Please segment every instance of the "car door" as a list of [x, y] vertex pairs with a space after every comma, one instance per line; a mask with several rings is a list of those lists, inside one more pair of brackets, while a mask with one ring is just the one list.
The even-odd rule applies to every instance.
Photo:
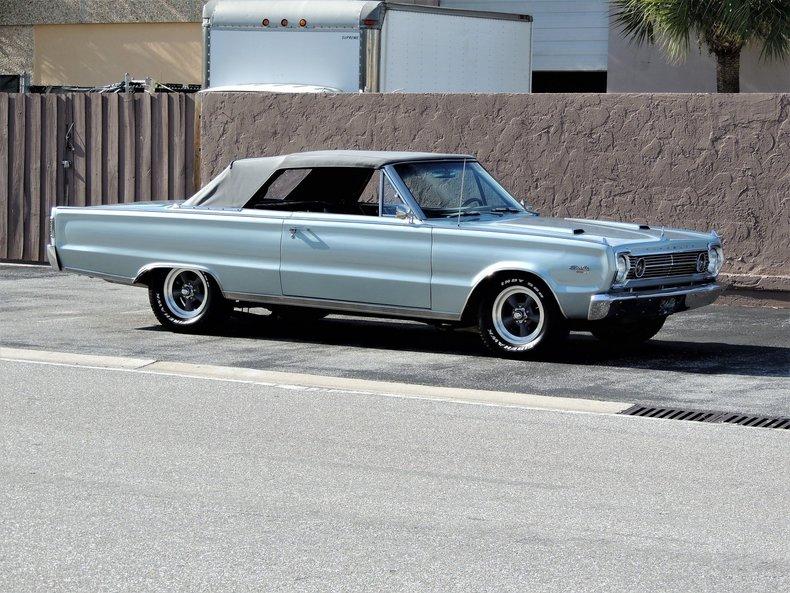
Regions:
[[388, 179], [382, 173], [379, 200], [379, 216], [294, 212], [283, 228], [280, 274], [283, 294], [289, 296], [425, 309], [430, 308], [430, 281], [431, 229], [410, 217], [400, 218], [395, 216], [396, 206], [400, 199]]

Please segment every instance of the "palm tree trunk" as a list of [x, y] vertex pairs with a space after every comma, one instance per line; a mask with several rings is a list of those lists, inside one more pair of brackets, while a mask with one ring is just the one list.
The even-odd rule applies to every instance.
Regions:
[[740, 55], [741, 51], [739, 47], [737, 50], [723, 51], [716, 52], [717, 65], [716, 69], [717, 79], [717, 93], [740, 93]]

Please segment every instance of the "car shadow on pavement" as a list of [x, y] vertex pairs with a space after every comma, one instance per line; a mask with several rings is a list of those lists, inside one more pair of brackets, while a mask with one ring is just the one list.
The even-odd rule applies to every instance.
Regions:
[[[461, 357], [490, 358], [503, 368], [525, 364], [521, 361], [497, 358], [487, 352], [475, 332], [442, 330], [423, 323], [387, 319], [334, 316], [304, 324], [283, 322], [267, 315], [237, 312], [226, 325], [205, 335], [247, 339], [258, 339], [283, 342], [435, 354], [452, 354]], [[604, 366], [651, 370], [665, 370], [698, 374], [722, 374], [773, 377], [790, 377], [790, 348], [710, 342], [676, 341], [659, 338], [626, 350], [609, 347], [585, 333], [574, 333], [561, 351], [548, 354], [530, 364], [554, 364]], [[140, 329], [166, 332], [160, 325]], [[387, 364], [396, 363], [391, 357]]]

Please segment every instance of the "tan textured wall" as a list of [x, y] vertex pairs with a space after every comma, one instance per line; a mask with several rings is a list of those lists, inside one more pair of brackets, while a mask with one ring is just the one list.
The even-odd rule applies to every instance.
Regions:
[[708, 95], [676, 94], [475, 95], [283, 95], [240, 93], [208, 93], [203, 99], [201, 130], [203, 182], [209, 179], [235, 158], [316, 149], [351, 148], [473, 152], [517, 197], [524, 197], [544, 215], [595, 217], [688, 227], [700, 230], [716, 229], [724, 238], [728, 272], [737, 283], [771, 289], [790, 289], [790, 94]]
[[150, 76], [161, 83], [200, 84], [202, 77], [202, 46], [201, 25], [197, 23], [126, 23], [112, 24], [35, 25], [35, 52], [33, 74], [33, 85], [60, 85], [99, 86], [121, 81], [127, 71], [133, 78], [140, 79]]

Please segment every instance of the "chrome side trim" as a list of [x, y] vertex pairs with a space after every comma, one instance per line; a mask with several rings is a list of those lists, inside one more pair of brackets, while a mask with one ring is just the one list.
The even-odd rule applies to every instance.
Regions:
[[324, 299], [243, 293], [223, 292], [225, 299], [264, 304], [311, 307], [353, 313], [362, 313], [416, 319], [430, 319], [448, 321], [460, 321], [460, 315], [434, 312], [430, 310], [395, 306], [360, 303]]
[[134, 279], [122, 276], [107, 274], [83, 269], [63, 267], [61, 271], [83, 275], [108, 281], [109, 282], [127, 285], [134, 285]]
[[719, 284], [713, 283], [701, 286], [678, 289], [670, 289], [647, 292], [631, 293], [611, 293], [595, 294], [590, 297], [590, 303], [588, 311], [588, 320], [597, 320], [604, 319], [609, 313], [612, 304], [618, 302], [680, 296], [686, 296], [685, 304], [687, 309], [697, 308], [711, 304], [720, 296], [725, 288]]
[[46, 248], [47, 253], [47, 257], [51, 267], [57, 271], [61, 271], [62, 269], [58, 258], [56, 249], [54, 245], [48, 244]]

